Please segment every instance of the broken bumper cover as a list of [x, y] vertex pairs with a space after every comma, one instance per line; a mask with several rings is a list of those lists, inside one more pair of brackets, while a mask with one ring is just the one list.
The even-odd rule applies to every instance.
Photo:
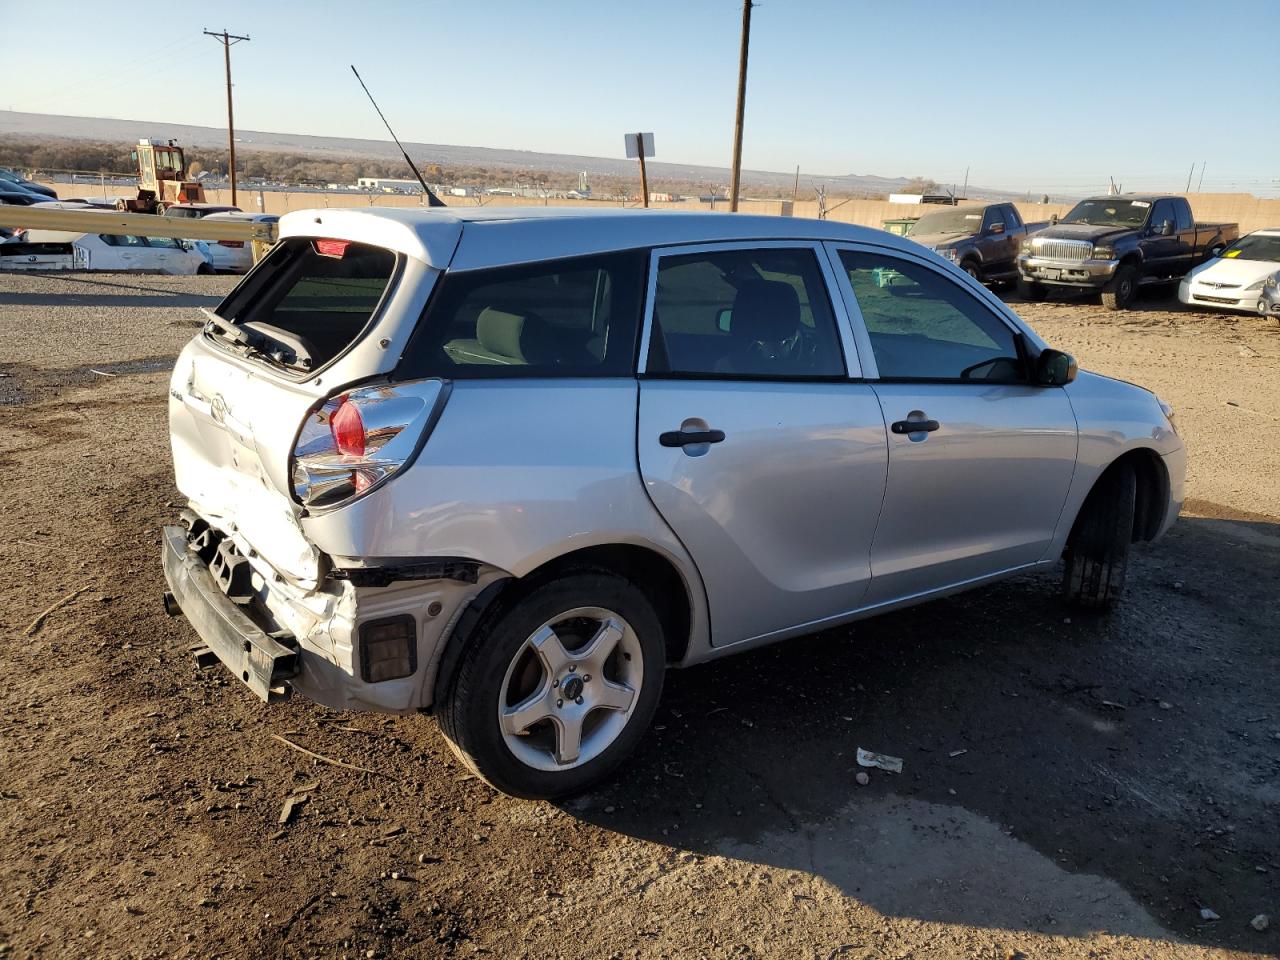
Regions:
[[197, 554], [188, 548], [186, 528], [179, 526], [164, 526], [162, 540], [162, 564], [169, 588], [182, 613], [219, 661], [265, 702], [275, 702], [289, 698], [292, 688], [290, 682], [298, 673], [298, 652], [268, 635], [250, 619], [243, 610], [223, 593], [208, 568]]

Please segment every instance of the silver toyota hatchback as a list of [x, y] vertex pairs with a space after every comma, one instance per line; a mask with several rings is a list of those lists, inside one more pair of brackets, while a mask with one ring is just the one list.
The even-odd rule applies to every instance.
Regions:
[[689, 665], [1060, 563], [1068, 601], [1105, 608], [1122, 591], [1129, 543], [1160, 537], [1180, 510], [1186, 459], [1169, 408], [1144, 388], [1078, 371], [981, 285], [908, 239], [829, 221], [709, 214], [494, 209], [303, 211], [282, 218], [280, 243], [229, 295], [178, 358], [169, 393], [176, 481], [189, 504], [162, 540], [168, 611], [185, 615], [202, 640], [201, 661], [222, 663], [269, 702], [296, 691], [328, 707], [406, 713], [432, 708], [459, 757], [497, 789], [529, 798], [570, 794], [600, 779], [632, 751], [654, 715], [667, 665]]

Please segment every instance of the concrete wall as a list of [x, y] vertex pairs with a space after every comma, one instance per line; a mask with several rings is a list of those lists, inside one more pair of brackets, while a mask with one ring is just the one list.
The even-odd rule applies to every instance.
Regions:
[[[306, 193], [239, 190], [239, 205], [245, 210], [281, 214], [300, 209], [366, 207], [421, 207], [418, 197], [388, 194], [368, 195], [329, 193]], [[1261, 199], [1248, 194], [1190, 194], [1189, 198], [1195, 216], [1202, 221], [1233, 221], [1239, 223], [1241, 234], [1269, 227], [1280, 228], [1280, 199]], [[837, 198], [828, 202], [828, 219], [879, 228], [885, 220], [920, 216], [932, 207], [860, 199], [842, 200]], [[741, 212], [814, 218], [819, 214], [817, 201], [745, 200], [740, 203]], [[483, 200], [486, 207], [538, 206], [639, 206], [605, 201], [547, 199], [545, 203], [524, 198], [494, 197]], [[1065, 215], [1071, 205], [1017, 201], [1016, 205], [1027, 222], [1047, 220], [1052, 214]], [[81, 185], [51, 184], [63, 196], [112, 196], [133, 195], [133, 189]], [[711, 205], [695, 201], [654, 204], [653, 209], [711, 210]], [[206, 200], [215, 203], [231, 203], [229, 190], [210, 190]], [[449, 206], [468, 207], [480, 205], [472, 198], [445, 198]], [[727, 213], [727, 202], [716, 202], [714, 210]]]

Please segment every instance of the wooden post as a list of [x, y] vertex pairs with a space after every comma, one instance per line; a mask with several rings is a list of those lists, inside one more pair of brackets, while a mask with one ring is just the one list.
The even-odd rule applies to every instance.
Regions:
[[643, 208], [649, 208], [649, 192], [647, 182], [647, 176], [643, 137], [642, 133], [636, 133], [639, 150], [639, 165], [641, 185], [642, 201]]

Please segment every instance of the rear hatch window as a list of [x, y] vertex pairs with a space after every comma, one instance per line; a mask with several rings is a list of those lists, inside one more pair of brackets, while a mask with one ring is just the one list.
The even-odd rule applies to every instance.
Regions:
[[279, 243], [218, 308], [215, 316], [225, 322], [212, 321], [206, 332], [212, 337], [226, 341], [261, 359], [308, 375], [332, 361], [363, 336], [398, 273], [399, 260], [393, 252], [377, 247], [336, 239], [289, 238]]

